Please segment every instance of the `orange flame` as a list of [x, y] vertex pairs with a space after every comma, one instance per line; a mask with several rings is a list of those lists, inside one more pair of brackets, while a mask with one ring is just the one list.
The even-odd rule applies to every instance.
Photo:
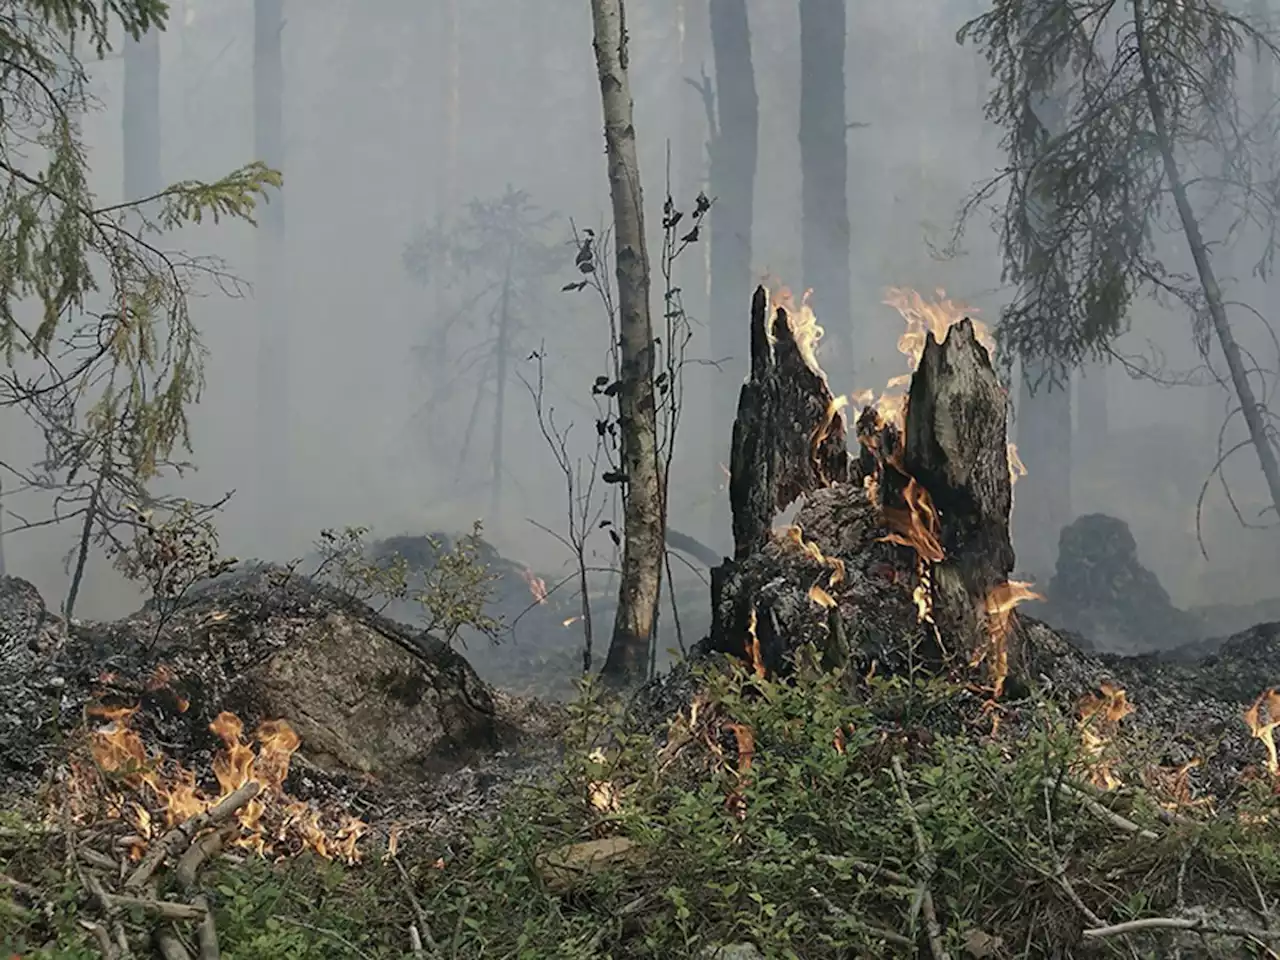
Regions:
[[[788, 325], [802, 358], [811, 371], [826, 380], [826, 373], [821, 369], [817, 357], [817, 344], [825, 334], [808, 302], [812, 290], [806, 290], [797, 306], [789, 288], [784, 286], [771, 294], [771, 308], [783, 310], [787, 317]], [[773, 323], [768, 323], [766, 329], [771, 344], [776, 342], [773, 332]]]
[[528, 586], [532, 597], [535, 602], [540, 605], [547, 602], [548, 591], [544, 580], [534, 574], [532, 570], [525, 568], [521, 572], [522, 577]]
[[1092, 694], [1086, 695], [1079, 704], [1081, 738], [1090, 782], [1097, 788], [1103, 790], [1114, 790], [1123, 783], [1115, 773], [1107, 756], [1107, 748], [1114, 738], [1119, 723], [1136, 709], [1127, 699], [1124, 689], [1105, 682], [1099, 685], [1100, 695]]
[[985, 610], [987, 621], [987, 645], [978, 651], [971, 666], [976, 666], [985, 661], [989, 664], [992, 672], [994, 696], [999, 698], [1008, 675], [1008, 637], [1012, 627], [1013, 610], [1024, 601], [1043, 599], [1027, 582], [1009, 581], [991, 588], [985, 599]]
[[[106, 797], [109, 816], [126, 816], [143, 842], [154, 838], [153, 814], [145, 802], [144, 788], [160, 803], [168, 829], [201, 814], [252, 779], [265, 789], [237, 813], [242, 835], [235, 843], [263, 855], [291, 837], [325, 858], [340, 857], [353, 864], [359, 857], [357, 842], [369, 828], [361, 821], [346, 814], [331, 838], [321, 826], [321, 812], [284, 794], [291, 757], [300, 745], [300, 738], [286, 721], [264, 721], [255, 732], [257, 751], [244, 742], [243, 721], [229, 712], [220, 713], [209, 726], [224, 744], [210, 765], [220, 791], [215, 797], [200, 790], [195, 774], [178, 764], [167, 762], [162, 754], [150, 756], [137, 732], [128, 725], [138, 707], [92, 707], [89, 712], [108, 721], [106, 725], [91, 732], [89, 747], [96, 769], [117, 779], [140, 796], [127, 804], [122, 798]], [[70, 799], [74, 806], [92, 781], [77, 768]], [[271, 804], [278, 808], [276, 829], [269, 838], [263, 823]], [[146, 845], [135, 843], [129, 854], [135, 859], [142, 857]]]
[[766, 669], [763, 663], [757, 629], [757, 613], [754, 604], [750, 611], [748, 626], [749, 639], [747, 649], [755, 674], [763, 680], [766, 676]]
[[[1246, 709], [1244, 717], [1253, 737], [1261, 741], [1267, 752], [1266, 766], [1272, 776], [1280, 777], [1280, 759], [1274, 733], [1280, 725], [1280, 687], [1273, 687], [1263, 692], [1250, 708]], [[1265, 720], [1262, 714], [1265, 708]]]
[[911, 477], [903, 494], [906, 509], [884, 508], [885, 521], [891, 532], [879, 541], [895, 543], [913, 548], [922, 561], [936, 564], [946, 557], [940, 541], [941, 534], [938, 514], [927, 490]]

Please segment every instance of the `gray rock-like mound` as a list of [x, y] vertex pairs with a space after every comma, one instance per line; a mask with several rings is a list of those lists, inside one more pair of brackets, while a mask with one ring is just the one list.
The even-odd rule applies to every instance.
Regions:
[[266, 719], [286, 719], [302, 738], [301, 756], [325, 771], [399, 779], [464, 760], [480, 748], [496, 747], [500, 733], [491, 693], [463, 657], [439, 641], [382, 617], [344, 594], [278, 568], [263, 566], [236, 571], [190, 592], [176, 610], [164, 614], [149, 607], [119, 622], [72, 624], [59, 644], [41, 638], [60, 636], [33, 587], [10, 578], [0, 591], [0, 636], [4, 636], [6, 712], [20, 721], [6, 727], [0, 765], [12, 773], [40, 774], [54, 754], [58, 735], [79, 725], [89, 704], [141, 706], [133, 722], [149, 742], [165, 744], [168, 752], [199, 767], [218, 743], [208, 724], [223, 709], [238, 714], [249, 732]]
[[1056, 571], [1045, 592], [1046, 603], [1027, 608], [1054, 626], [1084, 636], [1094, 647], [1112, 652], [1132, 654], [1171, 649], [1200, 638], [1203, 628], [1195, 617], [1176, 607], [1154, 573], [1140, 563], [1136, 541], [1123, 520], [1103, 514], [1091, 514], [1079, 517], [1061, 531]]

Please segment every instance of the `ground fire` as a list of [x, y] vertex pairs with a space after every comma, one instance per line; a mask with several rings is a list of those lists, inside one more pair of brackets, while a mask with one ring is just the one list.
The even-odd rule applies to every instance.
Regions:
[[67, 798], [75, 820], [89, 820], [97, 809], [130, 823], [135, 829], [129, 849], [131, 859], [142, 859], [160, 824], [168, 831], [208, 812], [251, 781], [260, 785], [258, 793], [235, 812], [240, 832], [230, 843], [263, 856], [284, 857], [307, 849], [324, 858], [353, 863], [359, 860], [358, 841], [368, 828], [362, 821], [347, 814], [327, 814], [288, 795], [284, 787], [292, 757], [300, 745], [300, 738], [285, 720], [263, 721], [252, 736], [257, 749], [245, 742], [242, 720], [228, 712], [219, 713], [209, 728], [223, 742], [210, 767], [219, 789], [203, 789], [195, 773], [169, 757], [148, 750], [130, 723], [138, 707], [93, 707], [89, 713], [104, 723], [90, 732], [88, 748], [92, 763], [73, 762]]

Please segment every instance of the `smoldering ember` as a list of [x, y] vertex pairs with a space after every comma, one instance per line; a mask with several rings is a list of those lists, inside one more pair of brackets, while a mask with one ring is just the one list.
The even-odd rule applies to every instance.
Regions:
[[[1280, 471], [1272, 413], [1271, 246], [1280, 205], [1271, 3], [1015, 0], [851, 5], [837, 1], [517, 4], [499, 14], [453, 0], [341, 14], [333, 4], [17, 0], [0, 20], [0, 168], [8, 177], [0, 236], [0, 408], [8, 413], [0, 493], [0, 959], [593, 958], [1280, 958], [1280, 595], [1274, 590]], [[252, 288], [229, 260], [169, 249], [211, 223], [232, 252], [226, 219], [252, 225]], [[100, 185], [114, 163], [100, 119], [120, 121], [120, 198]], [[977, 300], [882, 285], [879, 274], [941, 281]], [[243, 150], [257, 159], [216, 180], [198, 178], [209, 158]], [[1213, 394], [1213, 426], [1192, 425], [1184, 398]], [[252, 144], [226, 131], [252, 97]], [[762, 264], [805, 280], [795, 293]], [[936, 225], [958, 211], [950, 244]]]

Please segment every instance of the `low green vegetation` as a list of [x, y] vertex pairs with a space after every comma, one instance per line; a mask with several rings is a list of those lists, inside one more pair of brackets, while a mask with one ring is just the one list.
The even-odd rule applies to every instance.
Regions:
[[[1045, 703], [1023, 705], [1023, 721], [992, 736], [957, 715], [963, 692], [943, 681], [857, 680], [809, 664], [791, 681], [763, 680], [736, 666], [705, 670], [700, 696], [676, 716], [663, 742], [628, 730], [611, 702], [588, 688], [573, 707], [565, 763], [553, 779], [510, 795], [496, 820], [476, 824], [465, 842], [440, 845], [406, 830], [391, 857], [383, 840], [365, 844], [363, 863], [347, 868], [308, 855], [283, 862], [218, 862], [202, 875], [226, 958], [388, 958], [413, 956], [411, 926], [423, 941], [421, 956], [502, 958], [708, 957], [727, 945], [751, 944], [767, 958], [910, 957], [1170, 956], [1169, 930], [1086, 937], [1084, 931], [1147, 918], [1199, 916], [1206, 927], [1188, 956], [1265, 957], [1266, 917], [1280, 888], [1280, 810], [1274, 781], [1264, 772], [1243, 782], [1230, 815], [1176, 804], [1178, 789], [1090, 791], [1078, 723]], [[13, 889], [0, 895], [0, 947], [23, 958], [79, 958], [99, 955], [79, 925], [85, 899], [59, 833], [26, 835], [12, 823], [0, 833], [0, 873], [48, 898], [43, 913]], [[1113, 773], [1127, 783], [1141, 782], [1141, 771], [1120, 752]]]

